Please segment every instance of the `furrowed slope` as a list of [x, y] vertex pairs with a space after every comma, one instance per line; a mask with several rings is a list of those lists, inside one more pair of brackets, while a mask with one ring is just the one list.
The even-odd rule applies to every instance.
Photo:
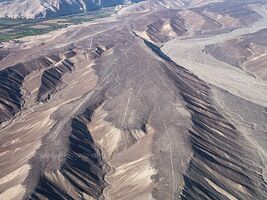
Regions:
[[265, 41], [265, 37], [267, 36], [267, 29], [262, 29], [255, 33], [241, 36], [242, 37], [232, 39], [220, 44], [213, 44], [206, 47], [206, 52], [208, 53], [217, 59], [227, 63], [235, 67], [238, 67], [245, 70], [254, 75], [263, 79], [263, 80], [267, 80], [266, 59], [266, 55], [267, 45]]
[[32, 72], [49, 66], [52, 64], [48, 59], [44, 58], [39, 58], [41, 59], [36, 59], [25, 63], [17, 64], [13, 66], [4, 69], [0, 71], [1, 80], [0, 85], [1, 83], [1, 102], [0, 123], [1, 123], [12, 118], [22, 107], [23, 103], [22, 92], [22, 85], [25, 78], [28, 75]]
[[254, 10], [249, 7], [249, 2], [247, 3], [235, 1], [234, 3], [225, 1], [225, 2], [214, 3], [212, 4], [196, 7], [191, 8], [180, 12], [180, 15], [185, 19], [185, 23], [188, 28], [191, 35], [198, 34], [202, 35], [209, 34], [214, 35], [222, 33], [231, 31], [237, 28], [243, 27], [250, 26], [261, 18], [262, 16]]
[[[143, 199], [211, 199], [266, 199], [266, 159], [263, 155], [265, 127], [264, 120], [266, 120], [265, 83], [238, 70], [234, 70], [211, 56], [206, 60], [207, 55], [203, 50], [206, 45], [225, 40], [235, 34], [257, 28], [261, 29], [261, 21], [251, 28], [247, 27], [231, 32], [219, 34], [213, 38], [191, 37], [199, 34], [190, 34], [181, 13], [185, 11], [171, 1], [160, 2], [148, 1], [127, 8], [114, 17], [70, 27], [47, 35], [24, 39], [19, 43], [6, 43], [2, 51], [8, 49], [12, 53], [0, 61], [1, 71], [5, 71], [19, 63], [25, 63], [25, 58], [30, 57], [29, 63], [46, 58], [47, 66], [40, 61], [36, 62], [33, 69], [18, 79], [6, 79], [12, 83], [2, 86], [5, 90], [10, 91], [14, 82], [19, 93], [17, 114], [10, 123], [1, 129], [0, 140], [0, 199], [108, 199], [112, 200]], [[259, 114], [258, 119], [264, 122], [253, 122], [254, 111]], [[247, 122], [252, 123], [252, 128], [239, 126]], [[246, 79], [237, 83], [233, 77], [240, 77]], [[235, 110], [239, 101], [241, 110]], [[221, 76], [209, 76], [219, 72]], [[224, 6], [233, 6], [224, 2]], [[15, 74], [9, 71], [8, 76]], [[255, 134], [257, 139], [251, 140]], [[11, 97], [7, 102], [13, 102]], [[173, 40], [176, 36], [181, 38]], [[247, 79], [249, 84], [244, 83]]]
[[[256, 148], [251, 148], [252, 143], [233, 126], [224, 116], [220, 114], [210, 97], [210, 88], [203, 82], [174, 63], [170, 61], [166, 70], [175, 81], [179, 88], [188, 109], [191, 114], [192, 124], [192, 128], [189, 130], [190, 134], [190, 139], [192, 143], [193, 155], [188, 165], [187, 171], [184, 175], [184, 186], [181, 195], [181, 199], [254, 199], [262, 199], [266, 198], [266, 184], [263, 177], [263, 169], [265, 168], [258, 153]], [[159, 49], [153, 48], [160, 54], [162, 54]]]

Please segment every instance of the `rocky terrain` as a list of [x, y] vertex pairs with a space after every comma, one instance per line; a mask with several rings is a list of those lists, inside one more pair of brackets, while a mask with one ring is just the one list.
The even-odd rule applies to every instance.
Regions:
[[0, 3], [0, 17], [15, 18], [26, 18], [30, 19], [37, 18], [56, 17], [57, 16], [68, 15], [76, 13], [80, 13], [93, 10], [104, 7], [109, 7], [127, 3], [137, 2], [141, 0], [133, 0], [129, 1], [119, 0], [2, 0]]
[[267, 2], [260, 0], [232, 1], [201, 1], [147, 0], [121, 9], [118, 13], [106, 18], [69, 27], [42, 35], [1, 43], [0, 55], [0, 199], [10, 200], [29, 199], [43, 200], [66, 199], [146, 200], [151, 199], [161, 200], [188, 199], [263, 200], [267, 198], [267, 117], [266, 46], [265, 37], [267, 25]]
[[231, 65], [242, 69], [253, 75], [263, 79], [263, 80], [267, 81], [266, 66], [266, 60], [267, 44], [265, 39], [267, 36], [267, 29], [262, 29], [254, 33], [249, 34], [245, 34], [235, 38], [220, 43], [208, 45], [205, 49], [208, 54], [212, 55], [216, 58]]

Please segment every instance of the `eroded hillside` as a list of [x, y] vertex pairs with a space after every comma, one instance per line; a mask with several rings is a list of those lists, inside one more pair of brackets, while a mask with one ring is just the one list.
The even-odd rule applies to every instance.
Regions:
[[[150, 199], [213, 199], [267, 199], [266, 147], [267, 97], [267, 82], [253, 76], [242, 67], [229, 65], [221, 54], [214, 54], [215, 50], [223, 52], [223, 46], [239, 54], [233, 57], [239, 62], [240, 57], [245, 56], [247, 64], [260, 58], [265, 62], [263, 52], [264, 44], [259, 38], [264, 37], [267, 15], [266, 5], [259, 1], [237, 1], [234, 5], [228, 2], [182, 1], [146, 1], [124, 8], [116, 15], [90, 23], [80, 24], [39, 36], [25, 38], [17, 42], [4, 42], [0, 52], [0, 121], [1, 125], [0, 142], [0, 199], [105, 199], [109, 200]], [[250, 43], [249, 50], [241, 45]], [[261, 66], [261, 76], [267, 70]], [[246, 67], [255, 74], [254, 68]]]

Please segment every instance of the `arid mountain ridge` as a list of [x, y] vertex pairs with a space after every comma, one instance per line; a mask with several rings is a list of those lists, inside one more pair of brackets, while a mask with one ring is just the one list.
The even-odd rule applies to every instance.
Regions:
[[[40, 18], [55, 17], [77, 13], [82, 13], [88, 11], [94, 10], [100, 8], [126, 4], [126, 5], [139, 2], [144, 0], [5, 0], [0, 2], [0, 17], [15, 18], [22, 18], [31, 19]], [[167, 7], [179, 7], [181, 8], [187, 6], [194, 6], [203, 4], [207, 4], [212, 2], [216, 2], [219, 0], [198, 1], [200, 0], [158, 0], [154, 2], [154, 3], [163, 5]]]
[[13, 200], [87, 199], [128, 200], [172, 200], [176, 199], [193, 200], [265, 200], [267, 196], [267, 121], [266, 46], [265, 42], [260, 41], [266, 36], [267, 8], [266, 1], [249, 0], [241, 1], [198, 1], [151, 0], [137, 3], [127, 7], [112, 16], [92, 22], [72, 26], [46, 34], [3, 43], [0, 52], [0, 164], [0, 199]]
[[122, 0], [14, 0], [8, 1], [0, 2], [0, 17], [19, 18], [25, 18], [29, 19], [40, 18], [55, 17], [72, 14], [84, 12], [94, 10], [100, 8], [114, 6], [122, 4], [128, 4], [126, 3], [137, 2], [141, 0], [126, 1]]

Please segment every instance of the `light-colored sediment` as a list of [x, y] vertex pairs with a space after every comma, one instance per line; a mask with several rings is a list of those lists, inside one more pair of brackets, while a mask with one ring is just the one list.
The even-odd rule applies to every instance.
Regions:
[[[24, 38], [20, 43], [4, 43], [4, 49], [8, 48], [13, 53], [0, 62], [1, 70], [23, 61], [49, 57], [48, 61], [53, 61], [53, 56], [58, 55], [59, 62], [46, 65], [45, 70], [62, 65], [62, 59], [67, 59], [71, 69], [56, 80], [61, 85], [55, 88], [46, 101], [34, 101], [40, 87], [43, 69], [28, 74], [18, 86], [18, 92], [21, 86], [25, 103], [1, 131], [0, 138], [0, 197], [6, 200], [27, 198], [36, 199], [80, 199], [134, 200], [161, 199], [172, 200], [183, 198], [207, 199], [211, 196], [215, 199], [264, 199], [266, 190], [263, 178], [265, 165], [258, 154], [265, 153], [245, 136], [248, 126], [259, 131], [266, 129], [266, 124], [252, 123], [240, 115], [233, 117], [232, 114], [239, 112], [230, 109], [215, 97], [213, 92], [214, 86], [242, 98], [234, 107], [243, 108], [246, 115], [259, 121], [264, 121], [259, 115], [267, 112], [258, 108], [267, 105], [266, 83], [241, 70], [217, 60], [201, 51], [206, 45], [224, 41], [245, 33], [251, 33], [266, 26], [266, 17], [251, 27], [241, 28], [227, 33], [210, 36], [191, 37], [195, 29], [202, 28], [202, 24], [186, 24], [193, 27], [188, 35], [178, 12], [190, 17], [192, 23], [196, 14], [176, 8], [170, 10], [166, 9], [176, 5], [185, 6], [182, 2], [165, 0], [160, 3], [152, 0], [128, 7], [116, 16], [94, 22], [73, 26], [41, 36]], [[187, 36], [166, 43], [162, 49], [171, 59], [162, 54], [155, 44], [160, 46], [162, 42], [177, 36], [187, 34]], [[233, 19], [222, 19], [220, 14], [212, 24], [219, 28], [218, 19], [231, 24]], [[247, 103], [243, 103], [244, 99], [256, 105], [257, 109]], [[203, 5], [204, 1], [191, 1], [197, 5]], [[263, 141], [260, 133], [257, 141]], [[203, 23], [204, 17], [196, 22]], [[215, 17], [210, 13], [204, 12], [211, 17]], [[260, 7], [257, 11], [265, 13]], [[220, 103], [224, 109], [218, 108]], [[175, 16], [176, 21], [170, 21]], [[235, 102], [231, 100], [227, 105]], [[17, 78], [12, 77], [11, 82]], [[247, 122], [247, 126], [241, 126]], [[8, 85], [3, 84], [5, 89]]]
[[199, 38], [179, 38], [166, 43], [161, 49], [178, 64], [189, 70], [203, 80], [204, 80], [211, 84], [224, 89], [236, 95], [263, 106], [267, 107], [267, 83], [257, 79], [249, 74], [239, 69], [216, 59], [210, 55], [203, 52], [205, 46], [221, 42], [246, 34], [255, 32], [266, 27], [267, 17], [266, 10], [259, 7], [256, 11], [263, 15], [263, 18], [250, 27], [241, 28], [228, 33], [218, 35], [207, 36]]
[[95, 141], [99, 145], [106, 160], [111, 169], [104, 178], [108, 182], [108, 186], [104, 191], [104, 196], [106, 199], [123, 200], [132, 199], [145, 200], [152, 199], [152, 191], [153, 185], [152, 176], [156, 174], [156, 173], [151, 164], [151, 149], [153, 133], [153, 129], [148, 126], [147, 134], [140, 130], [124, 131], [116, 128], [110, 123], [104, 120], [106, 114], [103, 108], [99, 108], [94, 115], [92, 122], [88, 127]]

